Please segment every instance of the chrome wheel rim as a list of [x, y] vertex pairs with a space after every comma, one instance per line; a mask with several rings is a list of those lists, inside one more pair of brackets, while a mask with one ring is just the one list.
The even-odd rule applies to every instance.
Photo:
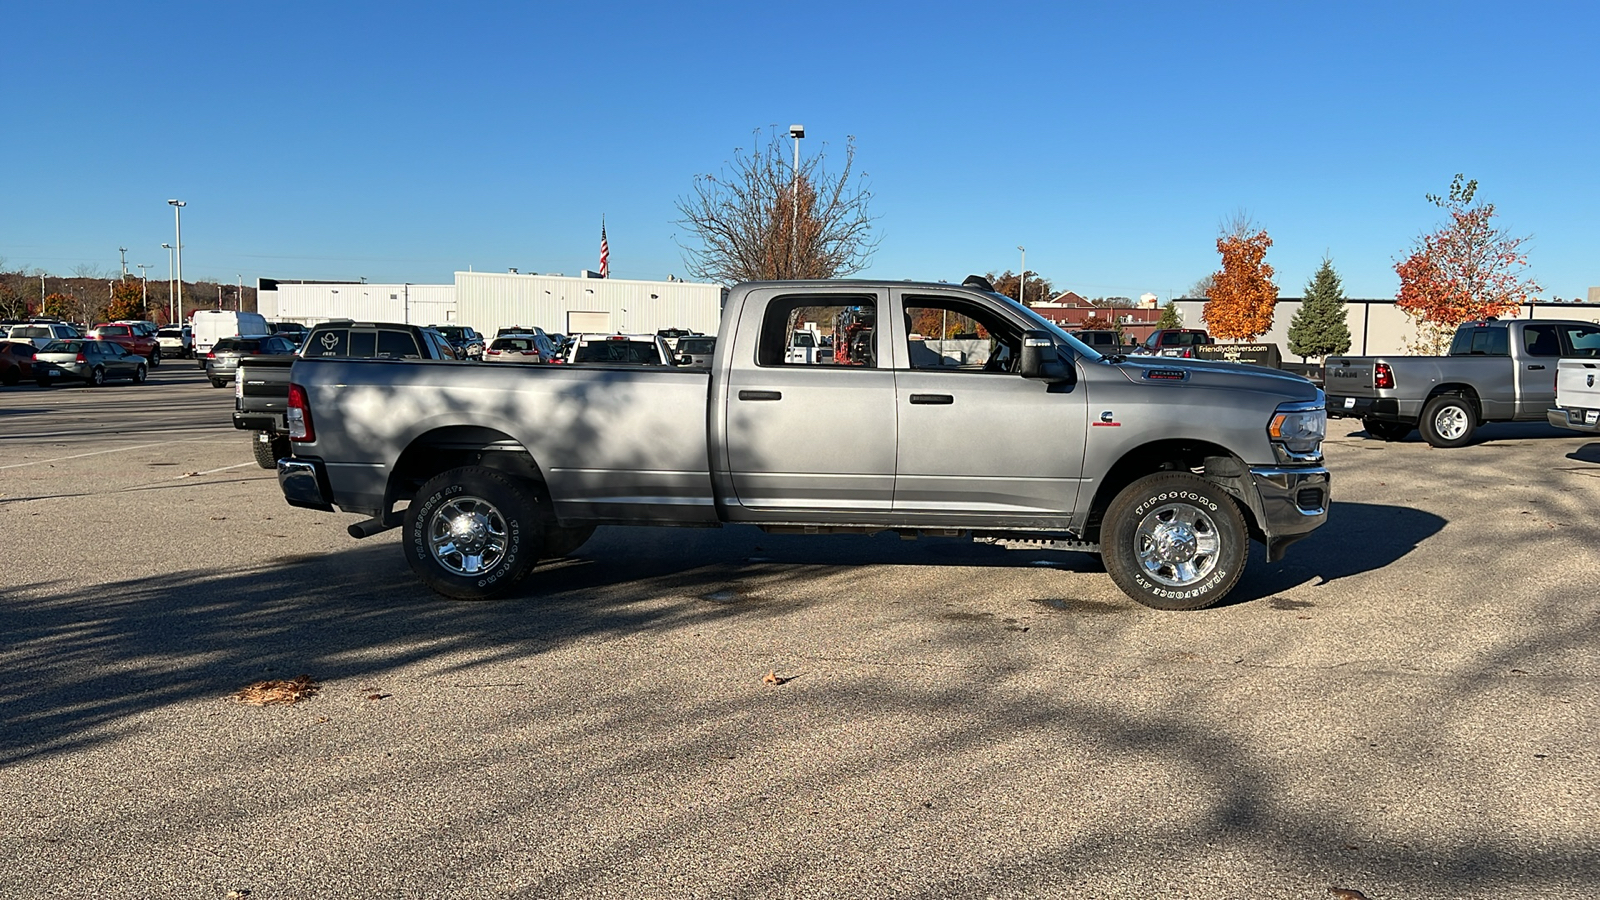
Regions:
[[1204, 509], [1190, 504], [1170, 503], [1151, 510], [1139, 523], [1134, 536], [1136, 554], [1140, 567], [1146, 575], [1165, 586], [1177, 588], [1188, 587], [1206, 578], [1216, 568], [1221, 548], [1221, 537], [1215, 522]]
[[501, 512], [493, 505], [481, 498], [462, 496], [453, 498], [434, 511], [428, 521], [429, 552], [441, 566], [457, 575], [472, 577], [488, 572], [504, 560], [508, 546], [506, 522]]
[[1434, 420], [1434, 426], [1437, 433], [1446, 440], [1456, 440], [1466, 433], [1469, 424], [1466, 411], [1460, 407], [1452, 405], [1441, 408], [1436, 414]]

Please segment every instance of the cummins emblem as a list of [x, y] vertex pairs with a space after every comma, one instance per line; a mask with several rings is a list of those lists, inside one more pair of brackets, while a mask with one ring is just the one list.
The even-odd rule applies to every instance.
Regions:
[[[1108, 410], [1109, 411], [1103, 411], [1100, 415], [1100, 419], [1102, 422], [1109, 423], [1115, 420], [1113, 412]], [[1592, 382], [1592, 375], [1591, 377], [1591, 384]]]
[[1113, 411], [1107, 410], [1100, 413], [1099, 421], [1091, 422], [1091, 425], [1097, 427], [1120, 427], [1120, 423], [1116, 422]]

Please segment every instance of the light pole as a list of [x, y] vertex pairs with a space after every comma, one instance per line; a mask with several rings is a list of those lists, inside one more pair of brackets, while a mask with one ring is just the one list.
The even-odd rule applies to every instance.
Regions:
[[799, 141], [805, 137], [804, 125], [800, 124], [794, 124], [790, 126], [789, 132], [794, 142], [794, 162], [792, 184], [791, 250], [790, 254], [791, 262], [791, 268], [790, 277], [799, 277], [800, 273], [796, 265], [797, 245], [798, 207]]
[[128, 275], [128, 267], [126, 261], [126, 257], [127, 247], [119, 247], [120, 261], [123, 278]]
[[136, 264], [136, 268], [140, 269], [141, 279], [142, 304], [144, 307], [144, 315], [149, 315], [148, 306], [148, 296], [146, 271], [150, 266], [143, 264]]
[[1019, 302], [1025, 306], [1026, 265], [1026, 254], [1025, 247], [1018, 245], [1017, 248], [1021, 253], [1021, 269], [1019, 273]]
[[186, 202], [178, 199], [168, 199], [168, 204], [174, 207], [175, 221], [176, 283], [177, 292], [176, 303], [177, 322], [181, 323], [182, 317], [182, 253], [181, 230], [181, 209], [186, 206]]
[[166, 243], [162, 243], [161, 247], [168, 250], [169, 262], [168, 278], [169, 298], [169, 320], [168, 324], [182, 324], [176, 320], [173, 303], [174, 299], [173, 278], [173, 245]]

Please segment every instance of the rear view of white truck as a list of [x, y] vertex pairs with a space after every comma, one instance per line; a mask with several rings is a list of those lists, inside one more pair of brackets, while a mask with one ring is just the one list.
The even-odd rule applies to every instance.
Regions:
[[1546, 414], [1551, 425], [1587, 433], [1600, 434], [1600, 358], [1569, 358], [1560, 360], [1557, 369], [1555, 405]]

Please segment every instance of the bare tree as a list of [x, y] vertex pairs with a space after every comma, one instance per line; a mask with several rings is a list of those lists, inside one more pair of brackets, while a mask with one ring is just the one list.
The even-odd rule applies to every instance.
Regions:
[[104, 279], [107, 277], [100, 266], [90, 263], [81, 263], [74, 266], [72, 271], [75, 276], [81, 278]]
[[690, 196], [679, 198], [675, 205], [682, 217], [676, 224], [691, 232], [699, 246], [682, 246], [686, 268], [693, 277], [728, 284], [749, 280], [838, 277], [862, 270], [879, 242], [872, 234], [866, 173], [854, 174], [855, 138], [848, 137], [843, 171], [835, 177], [826, 170], [826, 149], [803, 160], [797, 175], [782, 136], [774, 129], [763, 148], [758, 129], [750, 151], [738, 147], [720, 174], [697, 174]]

